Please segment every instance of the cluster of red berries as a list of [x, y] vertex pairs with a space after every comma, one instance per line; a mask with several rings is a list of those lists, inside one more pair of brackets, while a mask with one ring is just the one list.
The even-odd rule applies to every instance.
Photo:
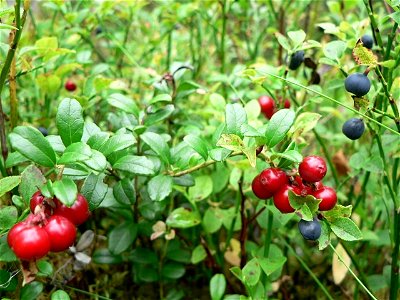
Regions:
[[88, 203], [84, 196], [78, 194], [76, 201], [71, 207], [67, 207], [56, 198], [45, 198], [39, 190], [32, 197], [30, 201], [30, 207], [31, 213], [25, 220], [14, 225], [10, 230], [7, 238], [8, 244], [18, 258], [22, 260], [35, 260], [47, 255], [49, 251], [56, 252], [60, 252], [65, 250], [72, 246], [76, 238], [76, 227], [86, 221], [90, 215]]
[[[274, 113], [278, 111], [278, 110], [275, 102], [271, 97], [263, 95], [265, 96], [260, 96], [258, 99], [261, 109], [261, 111], [267, 119], [271, 119]], [[290, 102], [287, 98], [284, 102], [284, 108], [290, 108]]]
[[337, 195], [333, 188], [323, 185], [321, 181], [327, 173], [327, 167], [325, 161], [320, 156], [308, 156], [303, 159], [299, 166], [298, 171], [299, 175], [289, 176], [280, 168], [269, 168], [264, 170], [253, 179], [252, 185], [252, 189], [255, 195], [261, 199], [267, 199], [273, 196], [274, 205], [283, 213], [291, 213], [296, 210], [290, 204], [288, 194], [289, 189], [295, 194], [299, 196], [304, 196], [311, 195], [318, 199], [322, 200], [319, 205], [319, 211], [325, 211], [330, 210], [337, 204]]

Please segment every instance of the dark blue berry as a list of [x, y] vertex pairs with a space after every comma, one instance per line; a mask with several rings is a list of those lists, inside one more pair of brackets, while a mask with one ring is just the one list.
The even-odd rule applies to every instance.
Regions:
[[43, 135], [44, 136], [46, 137], [48, 134], [48, 130], [45, 128], [40, 126], [39, 128], [38, 126], [38, 129]]
[[363, 35], [361, 38], [361, 40], [363, 44], [363, 46], [369, 49], [372, 49], [373, 45], [373, 40], [372, 36], [368, 35]]
[[291, 56], [289, 64], [289, 69], [294, 70], [295, 70], [301, 65], [304, 60], [304, 56], [305, 54], [303, 50], [301, 50], [296, 52]]
[[358, 97], [364, 96], [365, 95], [369, 92], [371, 85], [370, 81], [368, 77], [362, 73], [355, 73], [348, 76], [345, 81], [345, 89], [349, 92], [353, 94]]
[[342, 131], [345, 136], [352, 140], [355, 140], [360, 138], [365, 130], [365, 126], [363, 120], [361, 119], [355, 118], [351, 118], [343, 124]]
[[299, 230], [303, 237], [307, 240], [316, 240], [320, 237], [321, 233], [321, 225], [319, 221], [315, 216], [314, 219], [311, 221], [300, 220], [298, 224]]

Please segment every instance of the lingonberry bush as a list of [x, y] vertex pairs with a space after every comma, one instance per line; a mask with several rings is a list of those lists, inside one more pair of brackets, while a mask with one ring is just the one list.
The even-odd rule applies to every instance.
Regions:
[[399, 1], [173, 1], [42, 1], [16, 0], [13, 6], [4, 1], [0, 3], [0, 138], [2, 154], [0, 163], [0, 296], [5, 299], [284, 299], [395, 299], [399, 298], [400, 196], [400, 119], [399, 115], [400, 73]]

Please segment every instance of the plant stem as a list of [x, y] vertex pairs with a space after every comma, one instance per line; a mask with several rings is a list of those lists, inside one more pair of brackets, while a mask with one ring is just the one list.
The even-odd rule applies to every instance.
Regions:
[[357, 276], [351, 269], [350, 267], [345, 264], [343, 257], [339, 254], [331, 243], [329, 243], [329, 244], [331, 248], [337, 256], [339, 259], [348, 270], [351, 274], [361, 286], [368, 294], [372, 299], [377, 300], [378, 300], [370, 291], [361, 281]]
[[246, 198], [243, 191], [243, 174], [238, 184], [239, 186], [239, 191], [241, 200], [240, 205], [241, 228], [240, 236], [239, 241], [240, 241], [241, 253], [240, 267], [243, 268], [246, 264], [247, 260], [246, 249], [246, 241], [247, 237], [248, 221], [246, 217], [245, 204], [245, 202]]
[[398, 299], [399, 277], [399, 269], [398, 262], [400, 243], [400, 208], [395, 208], [394, 217], [394, 241], [395, 243], [394, 248], [392, 254], [391, 273], [390, 296], [389, 300], [394, 300]]

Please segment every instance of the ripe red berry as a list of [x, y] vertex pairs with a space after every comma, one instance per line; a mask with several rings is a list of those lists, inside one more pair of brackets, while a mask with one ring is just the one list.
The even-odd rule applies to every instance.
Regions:
[[288, 183], [288, 179], [286, 174], [282, 169], [278, 168], [269, 168], [264, 170], [260, 173], [259, 178], [261, 185], [271, 193], [273, 194], [283, 187], [284, 185]]
[[54, 211], [54, 215], [59, 215], [64, 217], [68, 219], [73, 223], [78, 226], [85, 222], [89, 217], [90, 215], [88, 203], [84, 196], [80, 194], [79, 193], [76, 200], [74, 203], [71, 207], [67, 207], [56, 198], [54, 198], [54, 201], [56, 205], [56, 207]]
[[299, 173], [303, 180], [304, 180], [308, 182], [317, 182], [323, 179], [323, 178], [326, 174], [327, 170], [327, 167], [325, 162], [324, 159], [318, 156], [308, 156], [303, 159], [299, 166]]
[[45, 201], [45, 197], [44, 197], [39, 190], [32, 195], [30, 202], [30, 209], [32, 213], [35, 213], [35, 210], [38, 205], [44, 205], [45, 207], [44, 213], [49, 216], [52, 214], [52, 207]]
[[288, 190], [292, 190], [295, 194], [300, 195], [301, 191], [298, 187], [294, 186], [286, 185], [279, 190], [275, 193], [273, 198], [274, 204], [278, 210], [279, 210], [283, 213], [290, 213], [295, 211], [295, 209], [291, 207], [288, 196]]
[[72, 246], [76, 238], [76, 227], [71, 221], [64, 217], [59, 215], [54, 215], [49, 218], [47, 223], [44, 228], [49, 236], [50, 242], [50, 251], [57, 252], [63, 251], [67, 249]]
[[288, 108], [286, 109], [290, 108], [291, 104], [289, 100], [287, 98], [284, 103], [284, 108]]
[[314, 192], [313, 195], [315, 198], [320, 199], [322, 200], [319, 205], [319, 210], [322, 211], [326, 211], [330, 210], [336, 205], [337, 201], [337, 197], [336, 192], [333, 188], [326, 186], [325, 186], [320, 189]]
[[67, 80], [65, 84], [65, 89], [69, 91], [71, 91], [71, 92], [76, 90], [77, 86], [72, 80]]
[[260, 96], [258, 99], [261, 109], [261, 111], [265, 116], [266, 118], [271, 119], [271, 118], [275, 111], [275, 102], [271, 97], [267, 96]]
[[22, 223], [18, 223], [12, 227], [8, 234], [8, 243], [10, 247], [18, 258], [22, 260], [32, 260], [41, 258], [49, 252], [50, 248], [50, 241], [47, 232], [43, 228], [36, 225], [30, 225], [24, 222], [20, 222]]
[[267, 189], [263, 186], [260, 180], [260, 175], [258, 175], [253, 179], [252, 184], [252, 188], [253, 192], [258, 198], [263, 199], [267, 199], [273, 196], [273, 193], [272, 193]]

